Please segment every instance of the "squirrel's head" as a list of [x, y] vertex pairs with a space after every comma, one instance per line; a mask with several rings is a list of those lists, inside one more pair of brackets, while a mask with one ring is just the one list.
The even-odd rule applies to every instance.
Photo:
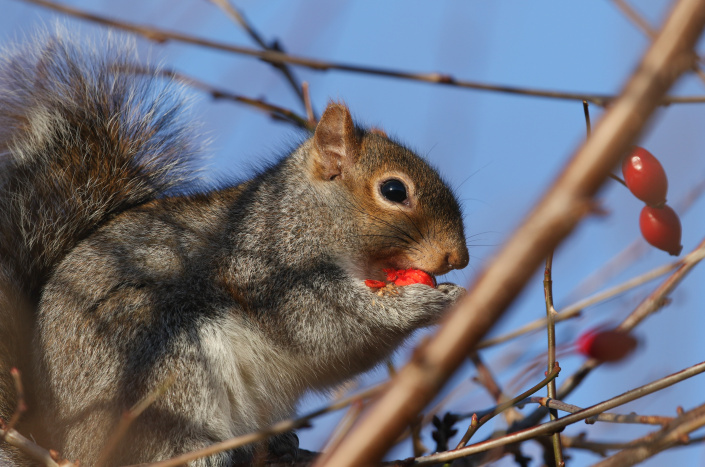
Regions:
[[454, 195], [435, 170], [416, 154], [391, 140], [380, 130], [365, 131], [355, 127], [348, 109], [342, 104], [330, 103], [323, 114], [313, 137], [312, 174], [321, 183], [330, 184], [339, 201], [341, 215], [349, 216], [351, 229], [355, 234], [355, 255], [368, 263], [362, 266], [367, 278], [381, 277], [383, 268], [405, 269], [409, 268], [420, 269], [434, 275], [444, 274], [453, 269], [462, 269], [468, 264], [468, 256], [460, 208]]

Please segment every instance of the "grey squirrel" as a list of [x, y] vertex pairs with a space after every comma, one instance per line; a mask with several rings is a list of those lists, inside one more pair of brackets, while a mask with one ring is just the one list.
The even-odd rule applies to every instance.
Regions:
[[[135, 421], [109, 460], [108, 465], [142, 463], [164, 459], [261, 428], [292, 415], [298, 397], [308, 390], [324, 390], [380, 363], [417, 328], [431, 324], [464, 293], [462, 287], [444, 282], [435, 288], [419, 284], [398, 287], [394, 293], [380, 294], [364, 285], [364, 279], [384, 279], [382, 268], [417, 268], [436, 276], [467, 265], [468, 256], [458, 201], [434, 169], [412, 152], [384, 135], [355, 126], [346, 105], [329, 103], [312, 135], [290, 154], [247, 181], [216, 189], [193, 191], [189, 187], [200, 150], [175, 85], [151, 74], [137, 74], [134, 54], [114, 41], [97, 47], [64, 35], [45, 35], [31, 44], [6, 52], [0, 64], [0, 417], [6, 421], [15, 410], [16, 399], [9, 368], [21, 368], [32, 413], [22, 418], [18, 430], [84, 465], [94, 465], [123, 412], [164, 385], [164, 393]], [[193, 461], [194, 466], [222, 466], [247, 459], [252, 451], [240, 450]], [[20, 462], [21, 454], [0, 442], [0, 460]], [[270, 449], [292, 447], [292, 437], [284, 436], [271, 440]]]

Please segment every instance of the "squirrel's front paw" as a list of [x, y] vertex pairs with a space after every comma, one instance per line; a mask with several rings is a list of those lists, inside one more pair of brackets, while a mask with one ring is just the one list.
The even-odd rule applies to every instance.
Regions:
[[450, 300], [450, 303], [456, 303], [466, 292], [465, 288], [452, 283], [442, 283], [437, 285], [437, 290], [447, 295]]

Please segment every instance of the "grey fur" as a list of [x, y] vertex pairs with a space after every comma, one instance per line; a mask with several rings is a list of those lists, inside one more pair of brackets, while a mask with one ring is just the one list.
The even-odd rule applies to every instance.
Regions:
[[[123, 51], [96, 54], [55, 36], [34, 49], [34, 55], [10, 56], [0, 70], [3, 180], [0, 193], [3, 221], [15, 224], [2, 244], [2, 297], [9, 304], [25, 300], [36, 319], [34, 344], [30, 350], [34, 389], [44, 403], [40, 417], [50, 427], [48, 440], [67, 457], [92, 466], [122, 413], [139, 400], [169, 383], [165, 393], [137, 420], [109, 463], [136, 463], [163, 459], [260, 428], [292, 415], [297, 400], [306, 390], [324, 390], [378, 364], [415, 330], [435, 322], [446, 307], [458, 299], [464, 290], [452, 284], [403, 286], [390, 293], [374, 293], [362, 280], [381, 274], [379, 266], [418, 267], [438, 274], [468, 263], [458, 202], [433, 169], [410, 151], [384, 137], [353, 127], [347, 109], [337, 103], [329, 106], [315, 135], [287, 157], [241, 185], [198, 194], [165, 196], [186, 177], [194, 149], [193, 139], [178, 122], [179, 101], [151, 112], [156, 78], [115, 72], [115, 63], [129, 67], [132, 61]], [[379, 197], [378, 184], [391, 176], [408, 182], [409, 206], [397, 206]], [[219, 466], [247, 458], [249, 450], [194, 461], [193, 466]], [[136, 167], [124, 176], [100, 170], [107, 156], [108, 167]], [[45, 212], [28, 215], [27, 206], [46, 203]], [[17, 357], [11, 349], [0, 355], [3, 363]], [[110, 140], [100, 128], [119, 129]], [[30, 174], [22, 169], [28, 164], [39, 167]], [[75, 154], [80, 148], [82, 164], [77, 167]], [[282, 437], [274, 443], [291, 443], [291, 437]], [[101, 101], [121, 104], [99, 107]]]

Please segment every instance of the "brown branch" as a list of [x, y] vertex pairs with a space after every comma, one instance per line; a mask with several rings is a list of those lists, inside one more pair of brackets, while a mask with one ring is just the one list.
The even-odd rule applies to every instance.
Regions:
[[472, 423], [458, 444], [456, 449], [459, 449], [466, 445], [467, 443], [477, 430], [491, 419], [505, 410], [518, 404], [531, 395], [543, 388], [557, 377], [560, 371], [560, 367], [556, 364], [552, 370], [548, 372], [543, 380], [528, 390], [519, 395], [496, 406], [480, 415], [473, 414], [472, 419]]
[[545, 256], [564, 239], [591, 208], [592, 198], [619, 159], [637, 137], [660, 100], [680, 74], [691, 64], [692, 50], [705, 24], [705, 0], [680, 0], [666, 22], [662, 31], [647, 52], [620, 96], [606, 112], [589, 139], [581, 147], [548, 192], [480, 276], [459, 305], [447, 316], [437, 334], [418, 348], [407, 365], [399, 371], [385, 392], [337, 448], [323, 455], [316, 464], [340, 467], [369, 465], [379, 460], [401, 432], [438, 391], [480, 339], [502, 315], [530, 278]]
[[[591, 451], [605, 457], [607, 456], [607, 451], [616, 450], [627, 449], [649, 444], [649, 441], [645, 441], [643, 438], [629, 442], [618, 442], [596, 441], [592, 441], [585, 439], [585, 434], [583, 433], [574, 437], [562, 436], [562, 441], [566, 447]], [[702, 443], [705, 442], [705, 437], [701, 436], [702, 437], [690, 438], [688, 444]], [[680, 445], [675, 445], [674, 448]]]
[[[14, 429], [6, 430], [0, 428], [0, 434], [8, 444], [15, 447], [30, 458], [42, 465], [48, 467], [59, 467], [59, 465], [50, 451], [48, 451], [22, 435]], [[63, 461], [60, 467], [69, 467], [74, 466], [74, 464]]]
[[[613, 0], [616, 5], [628, 19], [634, 23], [648, 38], [653, 39], [657, 33], [641, 15], [624, 0]], [[692, 64], [692, 70], [697, 74], [701, 81], [705, 82], [705, 73], [696, 61]]]
[[[546, 308], [547, 332], [548, 350], [547, 348], [548, 364], [548, 371], [557, 364], [556, 359], [555, 317], [556, 313], [553, 303], [552, 270], [553, 250], [551, 250], [547, 256], [544, 271], [544, 278], [543, 282]], [[559, 433], [555, 433], [551, 435], [551, 440], [556, 467], [563, 467], [565, 463], [561, 446]], [[556, 390], [555, 379], [551, 379], [547, 385], [547, 394], [549, 399], [555, 399], [556, 395]], [[557, 410], [549, 408], [549, 415], [551, 420], [556, 420], [558, 417]]]
[[[209, 0], [224, 11], [227, 14], [239, 25], [243, 28], [250, 37], [264, 50], [280, 52], [282, 51], [281, 47], [276, 40], [270, 44], [265, 41], [262, 36], [258, 33], [241, 12], [227, 0]], [[281, 72], [301, 102], [306, 105], [303, 93], [298, 81], [294, 76], [292, 71], [286, 63], [279, 63], [271, 62], [271, 65], [276, 69]]]
[[[0, 421], [0, 428], [4, 429], [5, 434], [13, 429], [16, 425], [24, 412], [26, 412], [27, 408], [24, 395], [24, 391], [19, 370], [16, 368], [11, 368], [10, 373], [14, 382], [17, 403], [15, 411], [9, 421], [5, 424], [1, 418]], [[4, 440], [4, 434], [0, 439]]]
[[362, 392], [337, 401], [324, 407], [297, 418], [281, 421], [267, 428], [217, 443], [198, 450], [189, 452], [173, 458], [147, 465], [151, 467], [173, 467], [182, 465], [197, 459], [209, 456], [219, 452], [230, 450], [266, 439], [275, 435], [285, 433], [308, 425], [311, 420], [324, 414], [338, 410], [361, 400], [375, 396], [384, 388], [385, 384], [381, 384], [370, 388]]
[[549, 435], [579, 421], [589, 418], [614, 408], [671, 386], [694, 376], [705, 372], [705, 362], [701, 362], [686, 369], [639, 387], [570, 415], [530, 428], [526, 429], [498, 438], [485, 441], [456, 450], [418, 458], [411, 461], [411, 465], [427, 465], [442, 462], [448, 462], [457, 458], [488, 451], [488, 450], [531, 439], [536, 437]]
[[[643, 415], [639, 415], [634, 413], [628, 414], [621, 414], [603, 413], [593, 417], [586, 419], [586, 423], [593, 423], [597, 421], [611, 423], [639, 424], [656, 425], [665, 425], [674, 420], [674, 417]], [[584, 409], [580, 407], [557, 400], [541, 397], [532, 397], [522, 402], [527, 403], [536, 403], [548, 408], [551, 408], [570, 413], [576, 413]]]
[[642, 461], [676, 445], [689, 443], [688, 434], [704, 426], [705, 426], [705, 404], [681, 415], [657, 432], [648, 435], [636, 441], [637, 445], [624, 450], [605, 460], [597, 464], [596, 467], [620, 467], [633, 465]]
[[96, 465], [101, 466], [106, 465], [109, 461], [112, 454], [127, 432], [132, 423], [172, 385], [175, 379], [175, 375], [172, 375], [169, 379], [160, 385], [156, 389], [145, 396], [126, 412], [122, 416], [114, 432], [108, 440], [103, 448]]
[[500, 403], [507, 398], [489, 369], [477, 352], [472, 352], [470, 358], [477, 370], [477, 377], [474, 379], [485, 388], [495, 402]]
[[[496, 85], [458, 79], [450, 75], [437, 72], [425, 73], [416, 73], [375, 67], [355, 65], [321, 60], [287, 54], [279, 51], [267, 50], [263, 51], [195, 37], [180, 33], [120, 21], [89, 13], [75, 8], [45, 0], [22, 0], [78, 18], [140, 35], [147, 39], [161, 43], [171, 40], [259, 58], [268, 63], [286, 63], [321, 71], [335, 70], [430, 83], [477, 90], [496, 92], [527, 96], [568, 100], [587, 101], [596, 105], [605, 106], [617, 97], [611, 95], [576, 93]], [[660, 95], [652, 104], [657, 105], [667, 105], [679, 103], [705, 103], [705, 96], [687, 96], [681, 97]]]
[[298, 127], [311, 131], [315, 130], [315, 122], [311, 123], [308, 119], [301, 116], [289, 109], [268, 103], [260, 99], [256, 99], [237, 94], [215, 87], [204, 82], [175, 71], [163, 69], [157, 70], [150, 69], [140, 70], [135, 69], [135, 72], [148, 73], [157, 73], [163, 76], [171, 78], [184, 84], [207, 93], [214, 99], [224, 99], [229, 100], [250, 106], [269, 114], [272, 118], [286, 121], [293, 124]]
[[[15, 387], [17, 403], [16, 409], [10, 421], [6, 425], [0, 418], [0, 439], [10, 445], [15, 447], [24, 454], [38, 463], [47, 467], [58, 467], [59, 456], [43, 448], [32, 441], [26, 438], [14, 429], [21, 416], [27, 409], [24, 397], [24, 391], [19, 370], [12, 368], [11, 373]], [[62, 459], [61, 467], [71, 467], [75, 465]]]
[[309, 124], [313, 127], [315, 127], [317, 120], [312, 104], [309, 91], [309, 84], [305, 80], [302, 84], [302, 90], [305, 107], [307, 116], [307, 120]]

